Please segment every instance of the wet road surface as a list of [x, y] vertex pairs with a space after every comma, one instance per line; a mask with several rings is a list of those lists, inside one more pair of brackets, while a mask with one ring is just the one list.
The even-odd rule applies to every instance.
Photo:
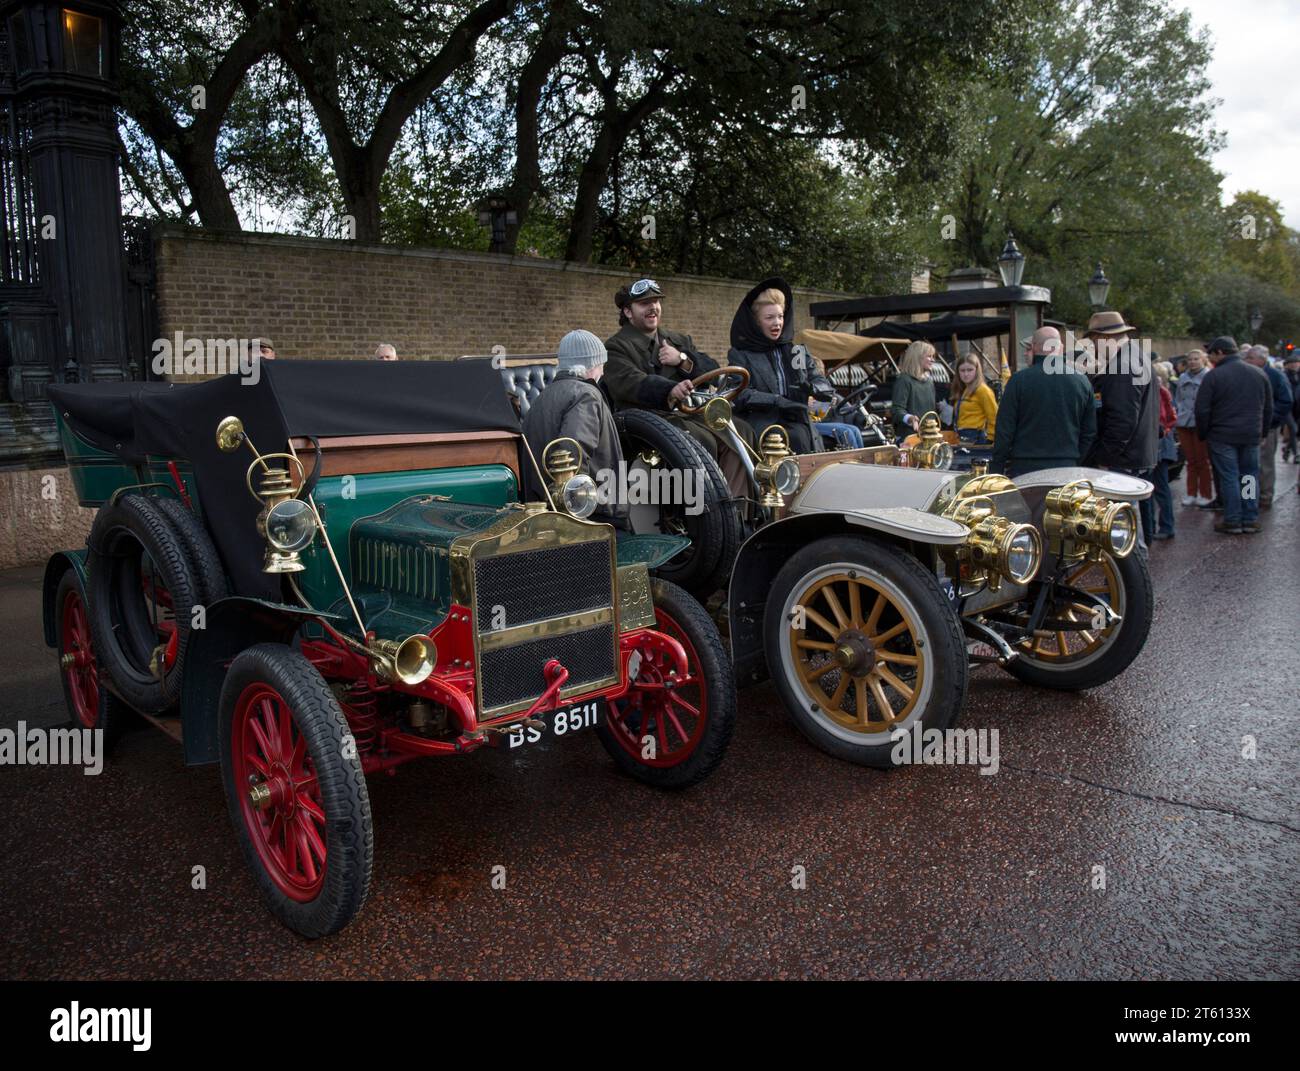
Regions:
[[[376, 849], [371, 899], [351, 926], [335, 937], [309, 943], [281, 927], [261, 905], [229, 824], [217, 767], [184, 769], [177, 745], [153, 728], [127, 734], [99, 777], [66, 767], [0, 767], [0, 978], [1300, 978], [1300, 498], [1292, 489], [1296, 466], [1279, 463], [1279, 496], [1260, 536], [1215, 536], [1212, 513], [1179, 509], [1177, 538], [1151, 549], [1157, 613], [1146, 650], [1120, 679], [1092, 692], [1068, 695], [1033, 689], [988, 666], [974, 672], [962, 726], [999, 730], [1000, 772], [932, 765], [884, 773], [842, 764], [809, 746], [787, 720], [769, 684], [742, 691], [738, 728], [727, 758], [712, 779], [685, 794], [664, 795], [620, 777], [592, 734], [527, 749], [421, 762], [370, 782]], [[66, 719], [54, 658], [40, 637], [39, 568], [0, 573], [0, 725], [61, 725]], [[192, 889], [193, 867], [205, 868], [206, 889]], [[493, 867], [505, 867], [505, 889], [492, 888]]]

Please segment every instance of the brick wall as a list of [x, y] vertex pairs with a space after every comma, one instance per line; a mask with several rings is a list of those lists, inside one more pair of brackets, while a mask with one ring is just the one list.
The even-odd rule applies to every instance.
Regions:
[[[553, 352], [564, 332], [581, 326], [606, 339], [618, 328], [613, 292], [635, 273], [536, 258], [360, 245], [349, 242], [260, 234], [221, 235], [169, 227], [158, 236], [158, 302], [161, 334], [220, 338], [270, 336], [280, 357], [314, 359], [369, 358], [379, 342], [393, 342], [402, 358], [447, 358], [466, 353], [485, 354], [500, 344], [509, 353]], [[665, 293], [665, 327], [690, 332], [701, 349], [715, 357], [725, 356], [733, 313], [752, 283], [709, 278], [658, 276]], [[796, 326], [810, 326], [809, 302], [848, 296], [833, 292], [796, 290]]]

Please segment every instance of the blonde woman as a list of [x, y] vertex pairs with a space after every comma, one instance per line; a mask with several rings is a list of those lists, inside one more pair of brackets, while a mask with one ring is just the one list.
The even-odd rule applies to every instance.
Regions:
[[792, 451], [799, 454], [820, 450], [820, 439], [811, 422], [808, 401], [817, 392], [833, 395], [833, 387], [808, 362], [804, 354], [795, 352], [793, 346], [793, 297], [789, 285], [780, 277], [772, 277], [753, 287], [741, 302], [734, 316], [730, 334], [731, 346], [725, 364], [745, 368], [750, 374], [749, 388], [736, 399], [735, 412], [746, 418], [759, 435], [768, 425], [779, 424], [786, 430]]
[[890, 414], [896, 436], [900, 440], [919, 428], [920, 420], [926, 413], [937, 409], [934, 386], [929, 377], [929, 371], [936, 357], [936, 351], [930, 343], [917, 340], [908, 345], [899, 364], [900, 372], [893, 385]]
[[997, 419], [998, 403], [992, 390], [985, 381], [980, 360], [976, 355], [969, 353], [959, 359], [956, 366], [956, 375], [951, 384], [949, 400], [954, 412], [953, 425], [962, 441], [977, 444], [992, 443]]

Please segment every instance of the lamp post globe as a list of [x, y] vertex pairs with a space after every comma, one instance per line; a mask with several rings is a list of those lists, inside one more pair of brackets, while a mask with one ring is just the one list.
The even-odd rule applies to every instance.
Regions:
[[1007, 240], [997, 261], [1002, 284], [1008, 287], [1019, 286], [1023, 277], [1025, 260], [1023, 253], [1019, 250], [1013, 234], [1009, 233]]
[[1088, 282], [1088, 290], [1090, 303], [1093, 309], [1100, 309], [1105, 306], [1108, 293], [1111, 283], [1105, 275], [1102, 265], [1098, 262], [1094, 273]]

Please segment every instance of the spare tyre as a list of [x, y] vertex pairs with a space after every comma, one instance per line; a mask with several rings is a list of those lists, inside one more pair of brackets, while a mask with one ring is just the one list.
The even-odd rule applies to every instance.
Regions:
[[195, 569], [181, 536], [155, 500], [136, 494], [126, 494], [100, 508], [89, 537], [87, 593], [90, 625], [95, 652], [102, 670], [117, 693], [134, 708], [150, 715], [164, 712], [179, 700], [183, 666], [196, 604], [201, 603]]
[[658, 576], [704, 599], [725, 584], [743, 538], [740, 516], [718, 465], [692, 437], [659, 414], [642, 410], [628, 409], [615, 414], [629, 471], [644, 469], [702, 473], [702, 484], [696, 486], [701, 496], [699, 511], [684, 501], [628, 504], [631, 529], [638, 534], [664, 533], [688, 536], [692, 544], [653, 572]]
[[177, 499], [149, 499], [171, 523], [181, 541], [193, 573], [197, 599], [206, 606], [228, 596], [229, 589], [223, 566], [215, 546], [200, 520]]

